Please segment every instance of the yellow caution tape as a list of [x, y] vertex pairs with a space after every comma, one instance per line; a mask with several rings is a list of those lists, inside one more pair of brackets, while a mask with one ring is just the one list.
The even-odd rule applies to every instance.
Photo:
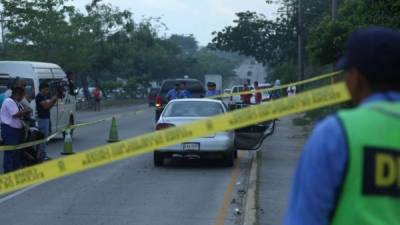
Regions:
[[350, 96], [344, 82], [339, 84], [327, 86], [299, 94], [295, 96], [284, 98], [238, 110], [228, 113], [212, 117], [192, 123], [131, 138], [120, 142], [98, 147], [73, 155], [51, 161], [28, 168], [5, 174], [0, 176], [0, 194], [6, 193], [35, 184], [44, 182], [83, 171], [120, 160], [125, 159], [152, 151], [167, 146], [174, 145], [193, 138], [202, 137], [212, 133], [235, 129], [270, 120], [295, 113], [302, 112], [350, 100]]
[[280, 87], [266, 88], [268, 89], [253, 90], [235, 93], [224, 94], [212, 96], [211, 96], [207, 98], [216, 99], [228, 98], [230, 97], [243, 95], [248, 94], [260, 93], [267, 92], [284, 89], [285, 88], [293, 86], [300, 85], [316, 81], [328, 78], [333, 77], [341, 73], [342, 73], [342, 71], [339, 71], [335, 72], [329, 73], [314, 77], [304, 80], [279, 86]]
[[[108, 118], [107, 118], [94, 121], [72, 125], [67, 126], [63, 129], [51, 135], [44, 139], [39, 140], [25, 143], [17, 145], [6, 145], [0, 146], [0, 151], [8, 151], [19, 150], [33, 146], [45, 143], [49, 141], [57, 136], [62, 134], [62, 133], [68, 129], [74, 129], [86, 126], [92, 125], [103, 122], [111, 121], [112, 117]], [[143, 113], [147, 111], [146, 109], [142, 110], [139, 110], [128, 113], [124, 113], [124, 115], [129, 115], [133, 114], [135, 115]], [[119, 118], [123, 115], [116, 115], [115, 118]]]

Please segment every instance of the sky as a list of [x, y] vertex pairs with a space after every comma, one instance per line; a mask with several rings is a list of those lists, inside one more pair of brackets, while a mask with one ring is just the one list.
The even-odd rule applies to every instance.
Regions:
[[[165, 35], [176, 34], [193, 34], [201, 46], [207, 45], [212, 39], [212, 32], [222, 30], [225, 26], [232, 25], [235, 18], [235, 13], [248, 10], [264, 14], [267, 18], [272, 19], [276, 17], [278, 5], [267, 5], [264, 0], [103, 0], [102, 3], [109, 3], [122, 9], [127, 9], [133, 12], [136, 20], [140, 20], [142, 16], [149, 17], [161, 17], [162, 22], [165, 23], [168, 28]], [[75, 0], [70, 3], [85, 12], [84, 6], [92, 2], [89, 0]]]

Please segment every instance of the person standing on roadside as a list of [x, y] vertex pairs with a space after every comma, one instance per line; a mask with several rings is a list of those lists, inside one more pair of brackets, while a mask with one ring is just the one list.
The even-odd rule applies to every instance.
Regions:
[[[251, 100], [252, 94], [250, 93], [246, 93], [241, 95], [242, 103], [246, 105], [250, 105], [251, 104]], [[244, 84], [243, 92], [249, 92], [250, 90], [247, 84]]]
[[178, 96], [180, 96], [177, 98], [191, 98], [191, 95], [190, 91], [187, 90], [186, 85], [186, 81], [185, 83], [184, 81], [180, 83], [180, 92]]
[[255, 81], [254, 84], [254, 88], [256, 92], [255, 97], [255, 102], [256, 104], [260, 104], [262, 101], [262, 91], [260, 87], [259, 88], [259, 84], [258, 81]]
[[75, 73], [71, 71], [68, 71], [66, 75], [67, 75], [66, 78], [63, 79], [63, 81], [66, 85], [68, 88], [68, 93], [73, 96], [75, 96], [78, 94], [76, 93], [75, 92], [75, 88], [76, 90], [75, 83]]
[[216, 90], [216, 84], [213, 82], [208, 82], [207, 85], [207, 90], [205, 94], [205, 97], [217, 96], [220, 95], [220, 92]]
[[[38, 127], [39, 131], [43, 133], [45, 139], [46, 138], [47, 138], [49, 134], [50, 126], [50, 109], [56, 104], [58, 99], [57, 95], [56, 95], [52, 97], [49, 96], [49, 84], [47, 83], [41, 83], [39, 86], [39, 92], [35, 98], [38, 117]], [[42, 161], [50, 160], [51, 158], [47, 156], [46, 149], [46, 147], [47, 143], [44, 143], [40, 145], [40, 157]]]
[[176, 85], [175, 83], [175, 88], [168, 91], [166, 97], [168, 102], [175, 99], [179, 98], [180, 92], [181, 91], [180, 88], [181, 85], [178, 82]]
[[[4, 145], [17, 145], [22, 143], [24, 139], [24, 133], [25, 135], [23, 124], [21, 118], [31, 113], [31, 109], [25, 109], [20, 105], [20, 101], [24, 98], [25, 90], [21, 87], [14, 87], [12, 91], [11, 97], [5, 99], [3, 103], [0, 111], [1, 127], [1, 135]], [[3, 166], [4, 173], [7, 173], [16, 170], [21, 167], [21, 150], [13, 150], [11, 151], [4, 151]]]
[[345, 72], [345, 79], [355, 108], [341, 111], [335, 116], [330, 116], [318, 124], [305, 146], [295, 174], [287, 213], [284, 224], [291, 225], [361, 224], [365, 225], [380, 224], [400, 224], [400, 175], [400, 58], [400, 32], [381, 27], [370, 27], [354, 32], [348, 40], [346, 46], [346, 52], [339, 62], [337, 67]]
[[101, 97], [102, 99], [101, 91], [99, 87], [96, 87], [94, 91], [93, 92], [93, 96], [95, 101], [94, 110], [96, 111], [100, 111], [101, 103]]

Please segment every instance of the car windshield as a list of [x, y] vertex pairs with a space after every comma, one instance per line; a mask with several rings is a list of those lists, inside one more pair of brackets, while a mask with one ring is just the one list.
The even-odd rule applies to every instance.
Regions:
[[207, 117], [216, 115], [220, 114], [224, 112], [223, 108], [221, 104], [216, 102], [212, 102], [190, 101], [185, 101], [183, 102], [174, 102], [169, 105], [165, 110], [163, 114], [164, 117]]

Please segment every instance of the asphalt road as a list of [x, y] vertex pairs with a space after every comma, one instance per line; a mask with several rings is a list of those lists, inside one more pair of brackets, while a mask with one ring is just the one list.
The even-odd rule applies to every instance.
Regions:
[[[9, 225], [82, 225], [94, 225], [105, 224], [120, 225], [124, 224], [157, 225], [207, 225], [240, 224], [242, 219], [242, 210], [244, 196], [247, 189], [247, 181], [252, 155], [246, 152], [241, 152], [234, 168], [230, 168], [219, 166], [217, 161], [187, 160], [182, 159], [169, 161], [165, 167], [155, 168], [152, 163], [152, 153], [147, 154], [115, 163], [99, 168], [24, 189], [6, 196], [0, 196], [0, 224]], [[77, 122], [85, 122], [100, 119], [115, 114], [133, 112], [139, 109], [148, 109], [139, 115], [122, 116], [118, 121], [119, 139], [123, 139], [152, 131], [154, 126], [154, 111], [142, 105], [133, 107], [113, 108], [99, 113], [91, 112], [78, 113]], [[73, 141], [75, 151], [80, 151], [106, 143], [110, 126], [108, 122], [81, 128], [75, 131]], [[54, 158], [59, 157], [63, 144], [60, 139], [51, 142], [48, 147], [49, 155]]]

